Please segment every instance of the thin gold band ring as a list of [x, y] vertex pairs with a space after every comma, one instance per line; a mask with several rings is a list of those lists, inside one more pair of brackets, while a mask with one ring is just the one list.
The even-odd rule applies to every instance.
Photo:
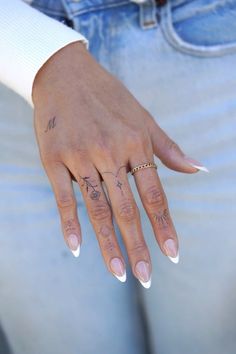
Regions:
[[142, 169], [150, 168], [154, 168], [157, 169], [157, 165], [155, 163], [149, 162], [150, 163], [146, 163], [138, 165], [131, 169], [131, 173], [132, 175], [136, 172]]

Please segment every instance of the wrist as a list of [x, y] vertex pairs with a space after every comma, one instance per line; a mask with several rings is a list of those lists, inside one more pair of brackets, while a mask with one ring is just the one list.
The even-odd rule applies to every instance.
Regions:
[[50, 57], [43, 65], [39, 70], [36, 75], [33, 83], [32, 92], [32, 99], [35, 105], [39, 96], [46, 95], [50, 92], [50, 88], [55, 84], [55, 81], [61, 81], [61, 76], [65, 76], [68, 81], [67, 71], [73, 73], [75, 69], [78, 70], [79, 63], [83, 61], [84, 56], [88, 54], [85, 43], [78, 41], [69, 44], [59, 50]]

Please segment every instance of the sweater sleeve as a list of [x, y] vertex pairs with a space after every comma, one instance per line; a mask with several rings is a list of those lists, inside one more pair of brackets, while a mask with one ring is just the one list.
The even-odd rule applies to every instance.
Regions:
[[63, 24], [47, 16], [31, 7], [20, 0], [0, 0], [0, 82], [12, 89], [27, 100], [31, 106], [33, 106], [31, 94], [34, 79], [38, 71], [45, 62], [56, 52], [68, 44], [77, 41], [83, 41], [88, 46], [88, 41], [80, 34]]

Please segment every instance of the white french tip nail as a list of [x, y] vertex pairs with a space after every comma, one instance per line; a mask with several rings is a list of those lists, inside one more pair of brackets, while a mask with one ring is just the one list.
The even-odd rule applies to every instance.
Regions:
[[119, 276], [114, 273], [112, 274], [121, 282], [126, 282], [127, 276], [126, 277], [126, 272], [121, 276]]
[[151, 287], [151, 278], [148, 280], [150, 281], [144, 282], [143, 281], [139, 279], [139, 281], [142, 285], [143, 287], [147, 289]]
[[178, 264], [179, 262], [179, 252], [176, 257], [172, 257], [168, 256], [168, 257], [173, 263]]
[[76, 250], [71, 250], [71, 251], [74, 256], [75, 257], [77, 257], [75, 258], [79, 257], [80, 253], [80, 244]]
[[191, 163], [189, 164], [195, 168], [197, 168], [197, 169], [202, 171], [210, 173], [209, 172], [209, 170], [204, 166], [199, 165]]

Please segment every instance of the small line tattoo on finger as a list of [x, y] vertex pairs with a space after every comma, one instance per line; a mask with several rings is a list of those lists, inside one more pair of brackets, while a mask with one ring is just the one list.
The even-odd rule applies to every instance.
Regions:
[[126, 169], [126, 167], [127, 166], [124, 165], [120, 166], [116, 173], [114, 173], [111, 171], [105, 171], [101, 173], [102, 175], [105, 174], [111, 174], [115, 177], [116, 187], [120, 189], [122, 196], [124, 193], [122, 187], [123, 184], [118, 177], [119, 174], [121, 169], [125, 167]]
[[56, 123], [56, 116], [55, 116], [49, 120], [47, 126], [46, 130], [43, 132], [47, 133], [48, 131], [53, 129], [54, 127], [55, 129]]
[[93, 184], [89, 179], [91, 178], [87, 176], [84, 177], [80, 176], [80, 179], [83, 181], [81, 187], [85, 186], [88, 194], [90, 189], [90, 193], [89, 195], [92, 200], [98, 200], [100, 198], [101, 192], [100, 192], [96, 189], [98, 186], [97, 184]]
[[114, 173], [111, 171], [106, 171], [100, 173], [102, 174], [111, 174], [117, 178], [119, 174], [121, 169], [125, 167], [126, 169], [126, 167], [127, 166], [124, 165], [120, 166], [116, 173]]

